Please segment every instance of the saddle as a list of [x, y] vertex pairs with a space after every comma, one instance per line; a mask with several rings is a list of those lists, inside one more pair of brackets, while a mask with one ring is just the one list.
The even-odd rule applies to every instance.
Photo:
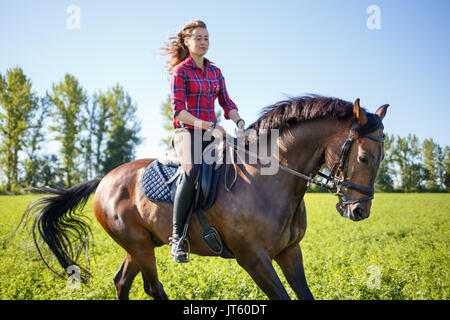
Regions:
[[[223, 146], [217, 147], [212, 143], [205, 148], [203, 155], [203, 159], [209, 161], [203, 161], [199, 176], [196, 182], [194, 197], [191, 211], [188, 214], [185, 229], [185, 235], [189, 227], [190, 219], [193, 213], [196, 213], [202, 229], [201, 237], [203, 241], [214, 254], [226, 258], [234, 258], [233, 253], [227, 248], [218, 232], [215, 228], [210, 226], [204, 212], [213, 205], [216, 196], [216, 192], [225, 153]], [[149, 200], [173, 203], [178, 180], [182, 171], [179, 160], [173, 152], [170, 152], [152, 162], [146, 169], [143, 179], [143, 189], [144, 193]]]

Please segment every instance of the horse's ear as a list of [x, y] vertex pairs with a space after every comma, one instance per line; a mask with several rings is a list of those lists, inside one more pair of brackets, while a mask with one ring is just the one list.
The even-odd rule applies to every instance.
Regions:
[[364, 110], [360, 108], [360, 100], [361, 99], [357, 98], [354, 103], [353, 107], [353, 111], [355, 119], [357, 120], [358, 126], [361, 126], [367, 123], [367, 118], [366, 114]]
[[389, 106], [389, 104], [385, 104], [378, 108], [377, 112], [376, 110], [376, 115], [382, 120], [383, 120], [386, 114], [387, 110], [387, 109]]

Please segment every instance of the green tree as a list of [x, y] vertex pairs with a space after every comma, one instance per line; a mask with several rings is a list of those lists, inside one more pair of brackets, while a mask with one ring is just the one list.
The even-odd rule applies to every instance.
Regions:
[[15, 68], [7, 70], [5, 76], [0, 74], [0, 133], [1, 137], [0, 148], [0, 163], [5, 174], [6, 180], [6, 190], [10, 191], [18, 185], [19, 177], [19, 153], [23, 148], [31, 125], [30, 121], [33, 117], [38, 105], [38, 99], [36, 95], [32, 90], [32, 85], [30, 80], [19, 66]]
[[29, 133], [25, 139], [26, 149], [26, 157], [23, 162], [25, 171], [24, 181], [26, 186], [37, 186], [43, 177], [40, 174], [41, 167], [44, 163], [43, 158], [38, 153], [41, 148], [42, 143], [45, 141], [44, 125], [49, 112], [48, 103], [47, 99], [40, 99], [39, 109], [31, 123]]
[[423, 165], [428, 174], [425, 183], [427, 189], [436, 190], [440, 188], [439, 184], [440, 170], [439, 158], [442, 152], [442, 150], [439, 145], [434, 142], [433, 139], [425, 139], [422, 145], [422, 149], [421, 149], [423, 161]]
[[450, 147], [448, 146], [446, 146], [444, 150], [444, 154], [442, 158], [445, 160], [443, 160], [443, 164], [442, 177], [443, 183], [447, 191], [449, 191], [450, 187]]
[[430, 172], [424, 167], [422, 163], [413, 163], [409, 169], [408, 167], [409, 177], [408, 181], [411, 187], [407, 188], [407, 191], [422, 191], [426, 190], [425, 181], [429, 180], [430, 174]]
[[121, 86], [118, 84], [106, 93], [106, 101], [108, 104], [111, 112], [108, 123], [108, 135], [106, 145], [106, 150], [104, 151], [103, 174], [105, 174], [121, 164], [133, 160], [136, 146], [141, 143], [141, 139], [138, 135], [141, 129], [140, 124], [136, 117], [136, 113], [137, 107], [132, 101], [131, 97], [124, 90]]
[[[100, 173], [97, 166], [100, 162], [98, 158], [98, 153], [94, 152], [97, 150], [100, 152], [97, 147], [96, 143], [98, 136], [102, 137], [105, 129], [103, 125], [105, 121], [99, 113], [99, 109], [102, 111], [99, 107], [99, 103], [98, 94], [96, 93], [91, 100], [92, 104], [85, 104], [85, 108], [83, 110], [82, 122], [84, 130], [80, 139], [80, 143], [83, 166], [82, 169], [82, 175], [84, 180], [88, 180], [92, 178]], [[100, 146], [102, 140], [100, 138]]]
[[80, 148], [80, 133], [82, 126], [82, 121], [81, 112], [88, 99], [83, 89], [76, 78], [70, 74], [66, 74], [63, 81], [53, 85], [52, 92], [48, 97], [54, 107], [53, 118], [53, 124], [48, 128], [52, 131], [56, 132], [57, 134], [55, 139], [61, 143], [60, 153], [62, 158], [62, 166], [65, 172], [65, 182], [67, 186], [71, 186], [80, 180], [78, 159]]
[[387, 133], [386, 135], [386, 139], [384, 143], [384, 158], [379, 167], [377, 175], [375, 181], [375, 186], [377, 190], [381, 190], [385, 192], [390, 192], [394, 190], [394, 182], [392, 177], [394, 170], [392, 167], [392, 145], [395, 144], [395, 138], [392, 134], [390, 137]]
[[105, 173], [103, 166], [105, 162], [105, 157], [104, 150], [105, 152], [106, 139], [108, 138], [109, 124], [111, 118], [112, 112], [111, 114], [110, 99], [107, 93], [103, 93], [100, 91], [94, 94], [92, 101], [92, 110], [91, 114], [92, 118], [91, 136], [93, 141], [93, 166], [95, 169], [95, 173], [98, 177]]
[[63, 168], [58, 165], [58, 157], [54, 154], [49, 155], [45, 154], [38, 159], [39, 163], [37, 171], [39, 175], [40, 179], [39, 181], [42, 185], [52, 187], [65, 187], [64, 179], [65, 173]]
[[416, 188], [420, 189], [422, 183], [426, 178], [426, 171], [420, 164], [420, 146], [418, 138], [415, 134], [410, 134], [405, 138], [397, 137], [395, 148], [393, 148], [392, 159], [399, 167], [399, 172], [401, 180], [401, 184], [404, 189], [409, 192]]

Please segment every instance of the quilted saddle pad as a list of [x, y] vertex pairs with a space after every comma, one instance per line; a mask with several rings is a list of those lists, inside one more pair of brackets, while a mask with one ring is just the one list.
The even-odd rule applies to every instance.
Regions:
[[149, 165], [148, 165], [144, 174], [143, 179], [142, 187], [145, 195], [149, 200], [153, 201], [157, 201], [173, 203], [173, 199], [171, 193], [173, 193], [172, 189], [172, 185], [175, 186], [177, 178], [169, 185], [165, 183], [177, 172], [178, 166], [172, 166], [163, 164], [157, 160], [155, 160]]

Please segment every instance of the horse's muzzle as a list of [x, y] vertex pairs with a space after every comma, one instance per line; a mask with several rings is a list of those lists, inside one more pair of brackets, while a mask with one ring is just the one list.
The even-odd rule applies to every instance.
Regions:
[[337, 212], [338, 211], [342, 217], [347, 218], [353, 221], [359, 221], [368, 218], [370, 214], [370, 210], [369, 208], [365, 208], [361, 203], [347, 204], [342, 204], [344, 203], [340, 202], [336, 205]]

